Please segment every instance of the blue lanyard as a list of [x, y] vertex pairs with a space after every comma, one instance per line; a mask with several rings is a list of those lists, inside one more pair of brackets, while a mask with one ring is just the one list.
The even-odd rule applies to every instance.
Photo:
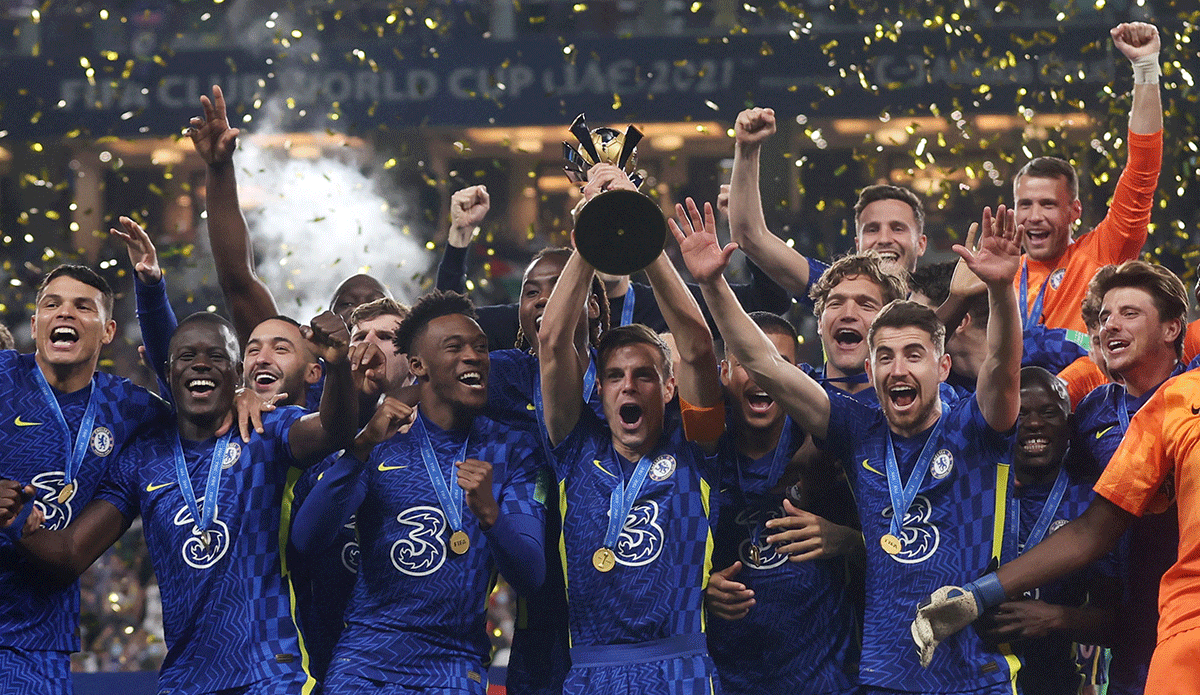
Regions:
[[[72, 485], [80, 468], [90, 440], [96, 416], [97, 404], [96, 394], [97, 388], [94, 381], [89, 382], [91, 390], [80, 427], [74, 438], [74, 445], [67, 453], [64, 485]], [[40, 368], [35, 361], [33, 369], [38, 387], [63, 430], [69, 445], [72, 440], [71, 431], [56, 397]]]
[[613, 448], [611, 461], [615, 467], [617, 482], [610, 496], [610, 503], [608, 525], [603, 547], [610, 549], [615, 547], [624, 523], [640, 493], [652, 465], [652, 460], [644, 456], [639, 460], [628, 483], [624, 484], [623, 475], [623, 469], [620, 458]]
[[221, 469], [235, 428], [231, 427], [229, 431], [219, 439], [214, 447], [208, 470], [204, 491], [204, 505], [202, 511], [195, 496], [179, 437], [176, 432], [174, 442], [174, 456], [177, 480], [196, 528], [202, 533], [208, 530], [216, 519], [218, 505], [217, 500]]
[[[458, 484], [450, 486], [442, 473], [437, 457], [430, 440], [422, 417], [418, 416], [416, 422], [417, 434], [422, 456], [427, 472], [452, 531], [461, 531], [463, 527], [462, 505], [465, 491]], [[470, 437], [469, 433], [462, 445], [457, 460], [464, 462]]]
[[[1065, 469], [1061, 467], [1043, 508], [1034, 526], [1026, 540], [1019, 545], [1018, 552], [1022, 552], [1026, 549], [1035, 546], [1043, 540], [1056, 513], [1066, 490], [1068, 477]], [[1017, 507], [1017, 514], [1019, 517], [1020, 497], [1015, 500]]]
[[623, 300], [620, 326], [629, 325], [633, 322], [633, 316], [636, 299], [635, 289], [631, 281]]
[[1029, 330], [1031, 326], [1040, 323], [1042, 317], [1045, 292], [1050, 278], [1049, 274], [1041, 286], [1032, 308], [1028, 307], [1028, 261], [1026, 260], [1022, 265], [1020, 284], [1020, 304], [1023, 330]]
[[[768, 485], [772, 484], [777, 478], [788, 455], [792, 439], [792, 427], [793, 423], [790, 416], [785, 416], [782, 430], [773, 454], [768, 480]], [[749, 507], [749, 501], [746, 493], [747, 487], [743, 475], [743, 456], [736, 454], [734, 458], [740, 492], [744, 506]], [[763, 527], [763, 523], [755, 523], [749, 530], [752, 543], [757, 547], [761, 547], [760, 539]]]
[[940, 433], [946, 416], [943, 412], [923, 448], [906, 484], [901, 486], [899, 469], [894, 450], [890, 426], [886, 431], [886, 455], [885, 459], [888, 485], [892, 503], [893, 515], [891, 520], [890, 531], [893, 536], [899, 538], [904, 516], [914, 500], [933, 459], [935, 450], [940, 441]]

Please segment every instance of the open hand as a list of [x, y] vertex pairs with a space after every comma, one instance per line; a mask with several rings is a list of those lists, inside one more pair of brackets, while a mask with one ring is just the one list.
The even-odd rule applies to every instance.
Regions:
[[686, 199], [687, 209], [686, 215], [683, 205], [676, 204], [676, 213], [680, 220], [678, 224], [674, 218], [668, 219], [668, 226], [678, 243], [686, 266], [697, 282], [704, 284], [715, 282], [722, 275], [738, 245], [734, 242], [721, 249], [716, 236], [716, 225], [712, 205], [706, 202], [703, 218], [691, 197]]
[[130, 218], [122, 215], [118, 220], [124, 231], [114, 228], [110, 228], [110, 234], [125, 243], [132, 266], [143, 284], [151, 285], [157, 283], [162, 277], [162, 272], [158, 262], [156, 250], [150, 238], [141, 226]]
[[971, 271], [986, 285], [999, 288], [1012, 283], [1019, 268], [1024, 227], [1016, 225], [1014, 212], [1001, 205], [993, 218], [990, 206], [984, 208], [980, 229], [979, 249], [973, 251], [962, 245], [953, 245], [953, 249], [963, 260]]

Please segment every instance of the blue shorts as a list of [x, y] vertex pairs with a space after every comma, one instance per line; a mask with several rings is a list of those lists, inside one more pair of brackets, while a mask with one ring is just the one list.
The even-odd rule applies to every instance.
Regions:
[[[242, 686], [220, 690], [204, 695], [314, 695], [319, 692], [315, 679], [301, 671], [296, 673], [266, 679]], [[158, 695], [167, 695], [171, 693], [178, 693], [177, 689], [163, 688], [158, 691]]]
[[719, 695], [720, 689], [715, 667], [708, 653], [704, 635], [684, 635], [646, 643], [575, 648], [571, 650], [572, 666], [563, 688], [563, 695]]
[[369, 695], [477, 695], [481, 691], [453, 689], [455, 688], [414, 687], [372, 679], [353, 674], [343, 673], [330, 673], [324, 682], [322, 691], [323, 695], [329, 695], [363, 693]]
[[29, 651], [12, 647], [0, 647], [0, 674], [6, 674], [0, 681], [0, 695], [74, 695], [71, 677], [70, 654], [65, 652], [49, 651]]

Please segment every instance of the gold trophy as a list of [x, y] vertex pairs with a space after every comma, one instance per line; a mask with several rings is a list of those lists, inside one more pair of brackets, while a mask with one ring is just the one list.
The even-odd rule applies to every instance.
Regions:
[[[604, 192], [596, 196], [579, 211], [575, 226], [575, 243], [582, 257], [600, 272], [612, 275], [629, 275], [646, 267], [663, 251], [667, 238], [667, 222], [658, 206], [648, 197], [638, 192], [618, 189]], [[633, 170], [636, 164], [636, 146], [644, 135], [631, 124], [623, 134], [613, 128], [603, 127], [588, 131], [584, 115], [580, 114], [569, 129], [579, 142], [578, 148], [563, 142], [567, 164], [564, 168], [571, 181], [581, 185], [586, 183], [588, 169], [599, 162], [611, 163], [627, 171], [636, 188], [640, 186], [644, 179]]]

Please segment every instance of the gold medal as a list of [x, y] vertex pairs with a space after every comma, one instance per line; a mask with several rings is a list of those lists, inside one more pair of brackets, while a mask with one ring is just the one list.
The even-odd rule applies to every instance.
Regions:
[[882, 548], [888, 555], [897, 555], [902, 549], [902, 544], [899, 538], [892, 534], [889, 533], [882, 536], [880, 540], [880, 544]]
[[61, 504], [65, 504], [71, 497], [74, 491], [74, 483], [68, 482], [61, 490], [57, 497], [57, 501]]
[[616, 561], [615, 554], [609, 548], [603, 547], [595, 551], [592, 558], [594, 567], [599, 571], [603, 573], [607, 573], [615, 567]]
[[211, 542], [208, 531], [199, 531], [199, 538], [203, 547], [205, 551], [209, 550]]
[[757, 566], [761, 564], [761, 553], [760, 549], [756, 544], [752, 543], [750, 547], [750, 557], [752, 564]]
[[457, 530], [450, 537], [450, 548], [456, 555], [461, 555], [467, 552], [470, 547], [470, 542], [469, 537], [464, 530]]

